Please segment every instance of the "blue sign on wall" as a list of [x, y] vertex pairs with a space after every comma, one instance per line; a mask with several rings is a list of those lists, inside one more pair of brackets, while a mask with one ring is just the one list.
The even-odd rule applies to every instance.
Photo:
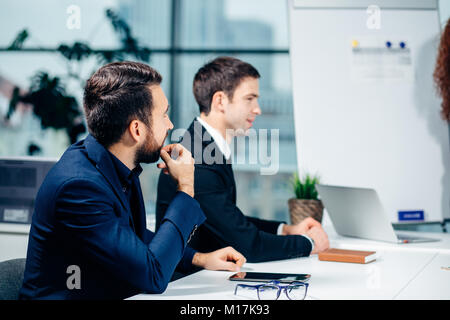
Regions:
[[414, 211], [398, 211], [398, 220], [401, 221], [423, 221], [424, 219], [424, 211], [422, 210], [418, 210]]

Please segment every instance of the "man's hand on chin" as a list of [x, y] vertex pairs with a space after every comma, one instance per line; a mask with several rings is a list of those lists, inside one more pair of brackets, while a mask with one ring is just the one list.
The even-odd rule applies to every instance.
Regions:
[[246, 261], [246, 258], [240, 253], [231, 247], [227, 247], [208, 253], [195, 253], [192, 263], [197, 266], [206, 269], [211, 270], [234, 271], [239, 271], [242, 266]]

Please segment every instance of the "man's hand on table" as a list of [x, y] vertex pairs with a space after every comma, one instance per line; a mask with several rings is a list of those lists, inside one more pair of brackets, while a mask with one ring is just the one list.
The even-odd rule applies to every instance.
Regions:
[[210, 270], [237, 271], [239, 271], [242, 266], [246, 261], [246, 258], [240, 253], [231, 247], [227, 247], [208, 253], [195, 253], [192, 263], [197, 266]]

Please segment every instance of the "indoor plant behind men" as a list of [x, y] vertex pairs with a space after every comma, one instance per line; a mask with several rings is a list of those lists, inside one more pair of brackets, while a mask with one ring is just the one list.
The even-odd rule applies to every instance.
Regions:
[[[194, 95], [200, 108], [200, 117], [195, 119], [180, 142], [189, 149], [195, 158], [195, 198], [199, 203], [207, 219], [192, 238], [192, 247], [201, 250], [214, 250], [231, 245], [246, 256], [249, 262], [269, 261], [304, 256], [321, 251], [329, 247], [328, 237], [319, 223], [311, 218], [305, 220], [299, 224], [292, 225], [245, 216], [236, 205], [236, 187], [230, 162], [231, 151], [229, 145], [233, 137], [226, 134], [232, 131], [236, 133], [249, 131], [256, 117], [262, 113], [258, 103], [259, 92], [258, 71], [248, 63], [231, 57], [220, 57], [201, 67], [195, 76], [193, 85]], [[168, 207], [176, 193], [176, 186], [167, 175], [161, 173], [158, 185], [157, 210], [157, 229], [168, 212]], [[210, 155], [216, 161], [212, 162], [205, 158]]]
[[[243, 256], [231, 248], [206, 254], [198, 253], [186, 246], [193, 232], [204, 220], [204, 216], [197, 202], [193, 198], [194, 162], [189, 152], [180, 145], [170, 145], [162, 148], [167, 133], [173, 126], [167, 115], [168, 102], [160, 86], [161, 78], [158, 72], [144, 64], [132, 62], [122, 62], [104, 65], [87, 82], [84, 95], [84, 105], [87, 122], [90, 133], [86, 139], [71, 146], [47, 175], [38, 193], [30, 232], [24, 281], [20, 293], [21, 299], [112, 299], [125, 298], [141, 292], [160, 293], [164, 291], [176, 267], [186, 270], [193, 265], [214, 270], [219, 269], [236, 270], [246, 261]], [[156, 234], [146, 229], [145, 209], [138, 176], [142, 170], [140, 163], [156, 162], [161, 154], [165, 163], [164, 167], [178, 185], [176, 195], [169, 207], [167, 216]], [[170, 156], [175, 150], [180, 155], [176, 160]]]

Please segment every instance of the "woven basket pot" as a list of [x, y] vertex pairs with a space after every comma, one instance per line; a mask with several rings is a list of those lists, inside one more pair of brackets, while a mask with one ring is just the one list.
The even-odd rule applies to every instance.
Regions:
[[288, 199], [288, 203], [290, 214], [291, 224], [295, 225], [299, 223], [309, 216], [321, 223], [323, 214], [323, 210], [324, 208], [322, 202], [319, 200], [307, 200], [294, 198]]

